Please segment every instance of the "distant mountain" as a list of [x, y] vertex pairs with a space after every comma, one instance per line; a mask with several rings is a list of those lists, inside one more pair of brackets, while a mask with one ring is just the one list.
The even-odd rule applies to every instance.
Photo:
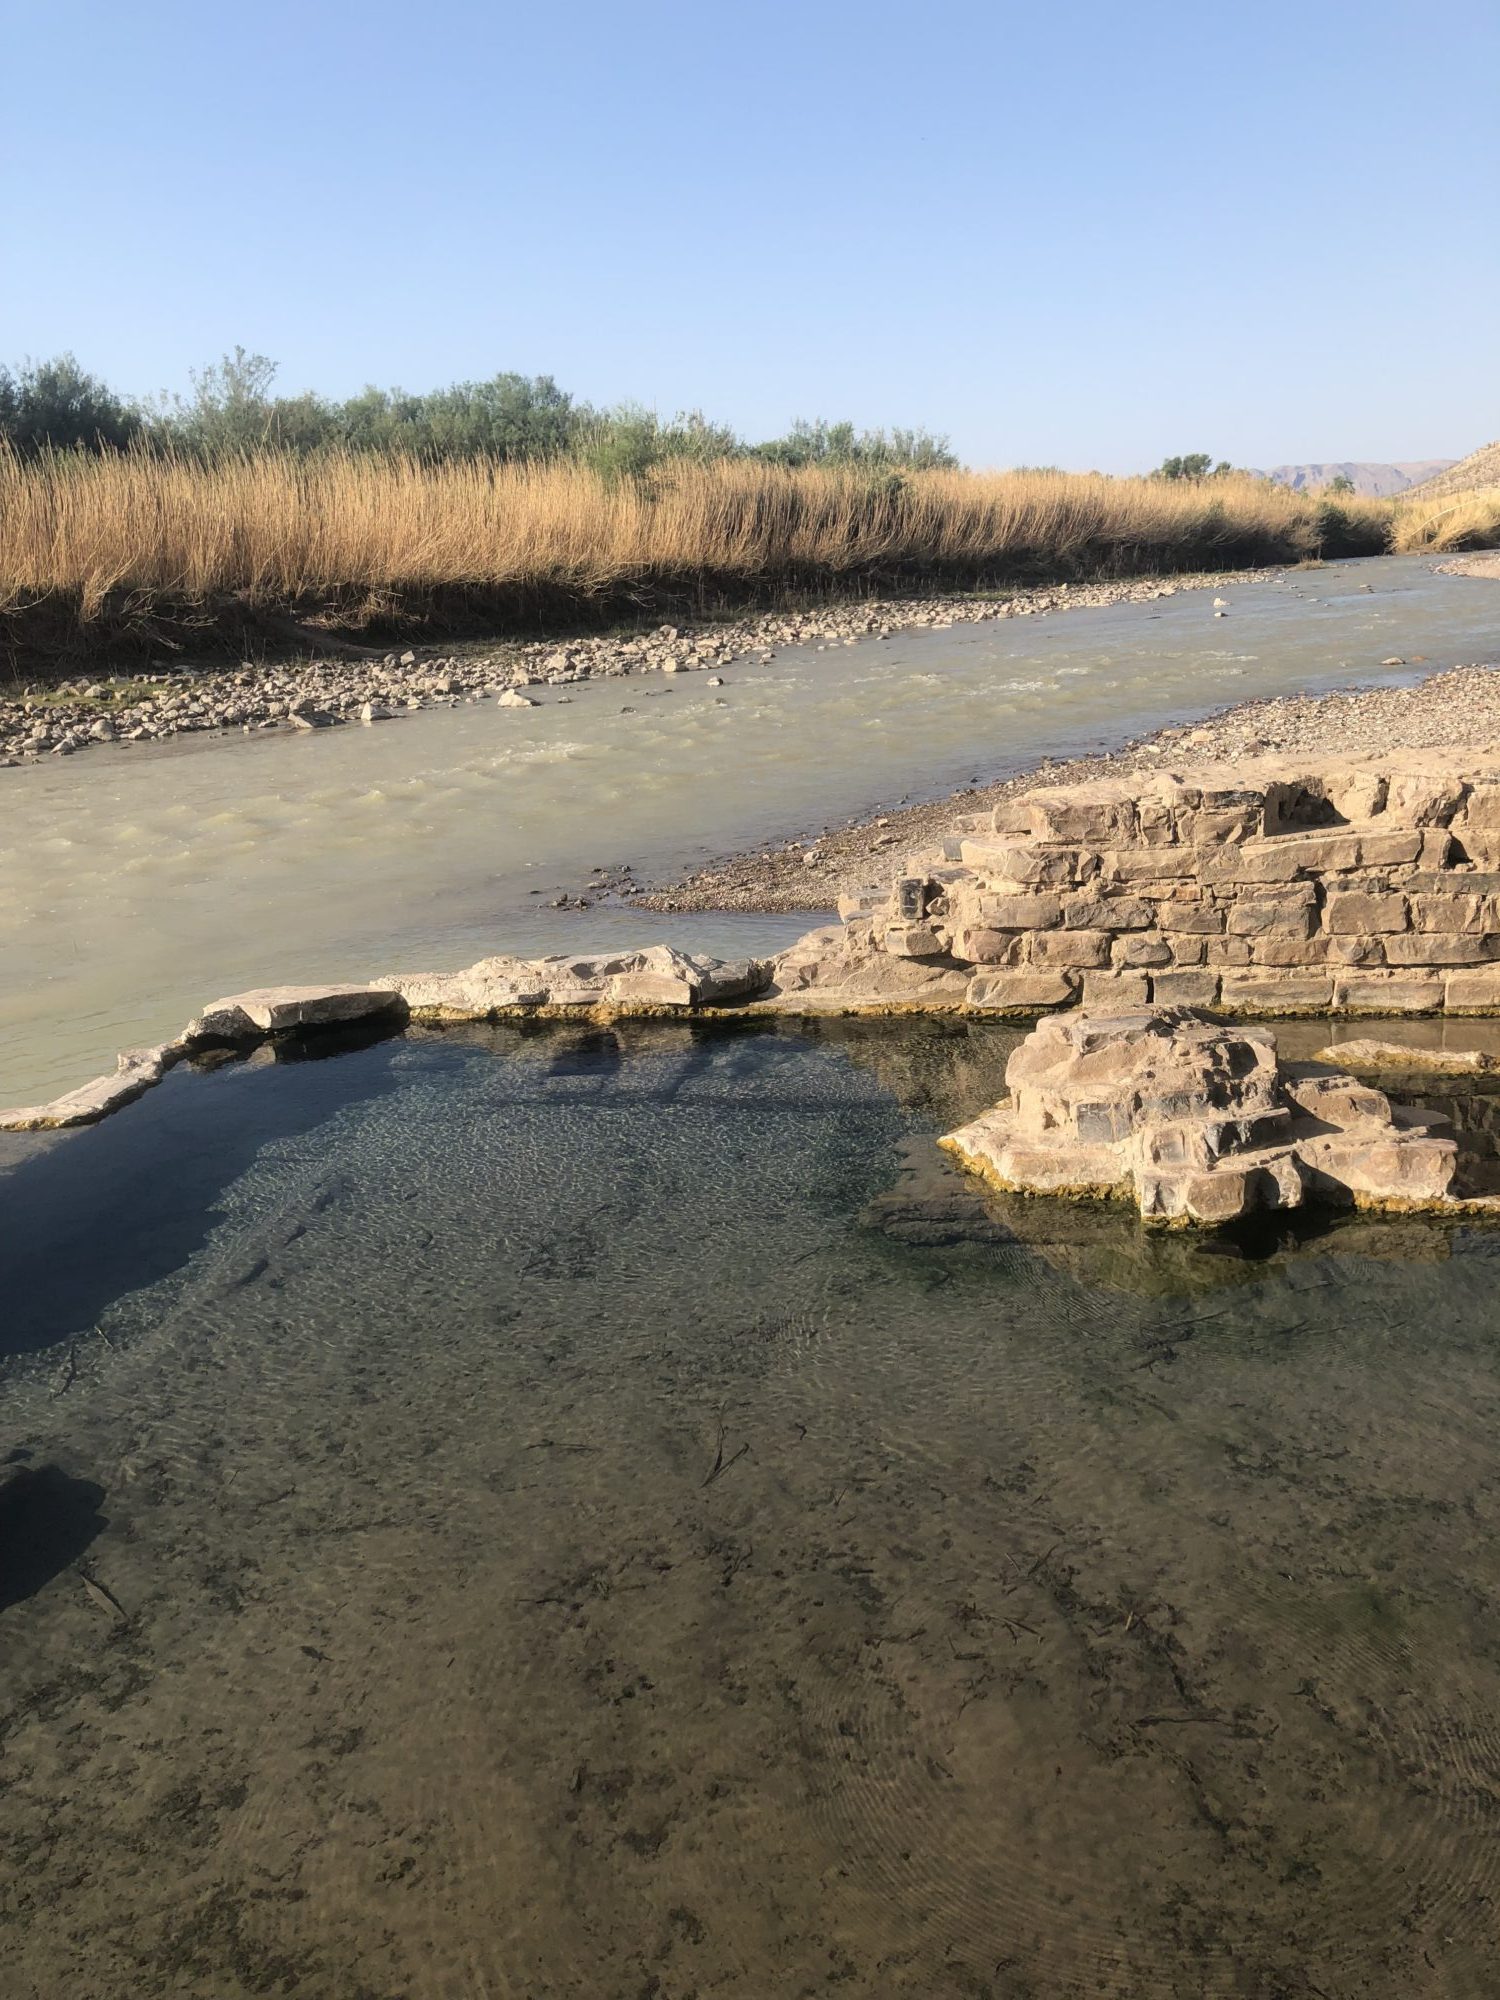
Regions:
[[1413, 487], [1444, 473], [1457, 462], [1445, 458], [1421, 461], [1395, 462], [1340, 462], [1282, 465], [1258, 475], [1298, 491], [1306, 491], [1327, 486], [1341, 476], [1352, 481], [1356, 493], [1372, 497], [1389, 497], [1406, 492]]
[[1414, 497], [1428, 499], [1490, 487], [1500, 487], [1500, 440], [1482, 447], [1460, 460], [1449, 463], [1412, 489]]

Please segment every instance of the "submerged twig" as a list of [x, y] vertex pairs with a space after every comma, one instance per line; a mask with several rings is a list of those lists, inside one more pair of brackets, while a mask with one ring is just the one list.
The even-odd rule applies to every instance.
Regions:
[[81, 1570], [80, 1577], [89, 1598], [98, 1608], [122, 1623], [127, 1622], [128, 1615], [119, 1601], [108, 1588]]

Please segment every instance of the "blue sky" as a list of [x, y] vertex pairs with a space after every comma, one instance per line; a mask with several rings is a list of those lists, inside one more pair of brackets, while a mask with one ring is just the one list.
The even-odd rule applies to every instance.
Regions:
[[418, 388], [507, 368], [552, 374], [582, 398], [699, 408], [757, 436], [815, 414], [944, 430], [972, 464], [1052, 463], [1127, 472], [1195, 448], [1243, 462], [1458, 455], [1500, 433], [1500, 231], [1492, 205], [1500, 160], [1500, 7], [1463, 0], [1437, 11], [1381, 0], [1148, 0], [1015, 5], [873, 0], [554, 0], [545, 8], [464, 0], [262, 0], [247, 9], [149, 0], [4, 0], [0, 26], [12, 87], [0, 133], [0, 359], [72, 351], [132, 393], [172, 388], [237, 341], [278, 359], [280, 387], [347, 393], [369, 381]]

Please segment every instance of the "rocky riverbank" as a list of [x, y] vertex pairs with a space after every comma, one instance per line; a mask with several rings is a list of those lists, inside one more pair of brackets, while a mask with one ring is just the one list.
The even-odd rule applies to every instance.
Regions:
[[245, 662], [233, 670], [163, 666], [150, 673], [27, 684], [0, 702], [0, 766], [70, 755], [99, 743], [155, 741], [185, 733], [301, 729], [380, 722], [426, 709], [492, 700], [514, 707], [535, 705], [534, 688], [564, 689], [597, 678], [713, 670], [751, 659], [766, 663], [783, 647], [851, 645], [904, 630], [1150, 601], [1188, 591], [1262, 580], [1279, 572], [1260, 570], [1050, 586], [995, 597], [955, 596], [842, 603], [694, 625], [660, 625], [649, 631], [529, 643], [440, 655], [404, 651], [270, 664]]
[[1437, 569], [1444, 574], [1500, 580], [1500, 553], [1482, 553], [1465, 556], [1438, 564]]
[[1237, 705], [1200, 723], [1172, 726], [1126, 744], [1117, 752], [1063, 762], [1047, 761], [992, 786], [967, 789], [936, 801], [895, 805], [869, 819], [757, 853], [720, 858], [691, 876], [630, 898], [634, 906], [669, 911], [738, 910], [771, 913], [830, 909], [844, 891], [891, 874], [901, 853], [943, 841], [961, 822], [1036, 788], [1157, 771], [1173, 758], [1208, 764], [1276, 754], [1349, 757], [1391, 750], [1483, 746], [1500, 743], [1500, 667], [1473, 663], [1431, 677], [1412, 687], [1353, 690], [1327, 695], [1264, 699]]

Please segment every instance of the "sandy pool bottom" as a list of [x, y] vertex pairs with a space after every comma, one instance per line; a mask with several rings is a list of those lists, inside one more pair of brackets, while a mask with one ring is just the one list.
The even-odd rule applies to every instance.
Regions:
[[1499, 1237], [1366, 1221], [1235, 1244], [1161, 1243], [1111, 1215], [1038, 1222], [981, 1198], [930, 1139], [998, 1094], [1008, 1031], [853, 1024], [818, 1031], [473, 1032], [399, 1039], [331, 1060], [179, 1074], [112, 1126], [25, 1154], [0, 1181], [8, 1359], [0, 1384], [0, 1445], [37, 1475], [0, 1581], [0, 1982], [8, 1996], [428, 1997], [781, 1995], [1482, 1995], [1494, 1961], [1500, 1800]]

